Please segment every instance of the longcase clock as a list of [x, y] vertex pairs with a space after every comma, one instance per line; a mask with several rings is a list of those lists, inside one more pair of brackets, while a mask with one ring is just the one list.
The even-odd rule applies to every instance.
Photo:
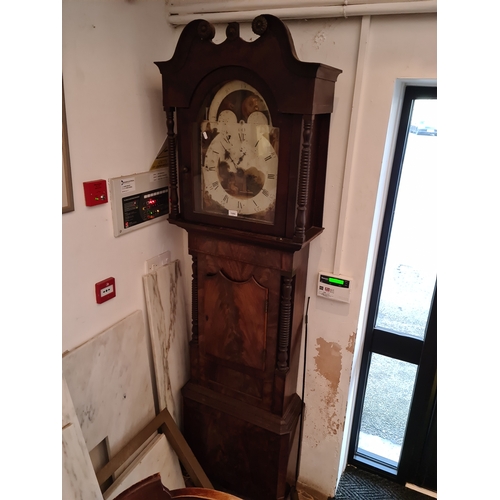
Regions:
[[192, 338], [190, 344], [190, 380], [182, 390], [184, 406], [183, 430], [187, 440], [213, 484], [245, 498], [284, 500], [294, 482], [297, 459], [297, 428], [303, 404], [296, 391], [304, 308], [309, 242], [321, 233], [328, 144], [335, 83], [341, 71], [330, 66], [298, 61], [287, 27], [276, 16], [260, 15], [251, 22], [256, 39], [248, 43], [240, 37], [238, 23], [229, 23], [223, 43], [214, 44], [215, 27], [203, 20], [194, 20], [183, 29], [172, 59], [156, 63], [161, 71], [169, 153], [170, 201], [169, 222], [188, 231], [188, 248], [193, 260], [192, 295]]

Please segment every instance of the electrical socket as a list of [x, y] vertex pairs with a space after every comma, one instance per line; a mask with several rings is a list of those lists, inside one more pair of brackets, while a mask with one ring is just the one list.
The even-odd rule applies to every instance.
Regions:
[[95, 284], [96, 303], [100, 304], [115, 297], [116, 295], [115, 278], [111, 277], [107, 279]]

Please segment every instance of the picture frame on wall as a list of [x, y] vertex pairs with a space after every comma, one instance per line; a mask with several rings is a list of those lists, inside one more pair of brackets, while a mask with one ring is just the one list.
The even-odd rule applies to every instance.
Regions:
[[67, 125], [64, 92], [64, 84], [62, 90], [62, 214], [69, 212], [74, 211], [74, 204], [71, 171]]

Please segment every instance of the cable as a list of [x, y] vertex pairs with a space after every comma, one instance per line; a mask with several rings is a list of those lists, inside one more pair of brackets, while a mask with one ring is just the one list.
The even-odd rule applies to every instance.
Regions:
[[307, 345], [308, 339], [308, 313], [310, 297], [308, 297], [307, 302], [305, 318], [305, 328], [304, 351], [303, 376], [302, 387], [302, 410], [300, 416], [299, 438], [298, 449], [298, 454], [296, 470], [296, 484], [299, 476], [301, 453], [302, 444], [303, 428], [303, 424], [304, 420], [303, 416], [305, 409], [304, 399], [305, 397], [306, 366]]

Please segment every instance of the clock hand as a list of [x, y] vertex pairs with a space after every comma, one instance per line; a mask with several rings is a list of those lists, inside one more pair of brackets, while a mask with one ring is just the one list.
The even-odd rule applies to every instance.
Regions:
[[225, 145], [221, 143], [221, 144], [223, 148], [226, 152], [227, 154], [227, 158], [229, 158], [232, 162], [236, 169], [237, 165], [232, 158], [231, 155], [230, 151], [224, 146]]
[[244, 156], [246, 155], [246, 151], [245, 151], [240, 158], [236, 166], [240, 164], [243, 160]]

